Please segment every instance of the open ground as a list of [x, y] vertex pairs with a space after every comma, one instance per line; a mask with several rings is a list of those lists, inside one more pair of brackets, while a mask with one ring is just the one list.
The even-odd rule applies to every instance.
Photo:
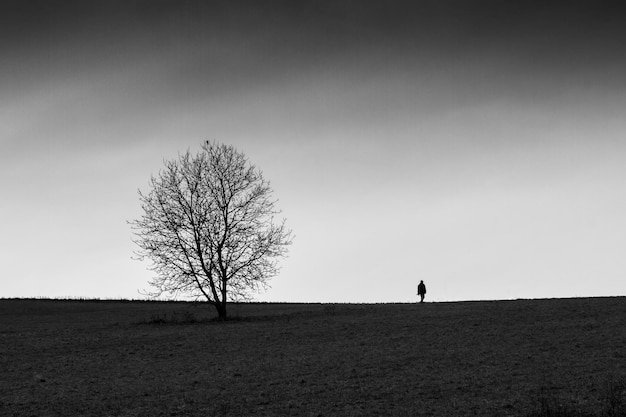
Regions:
[[36, 300], [0, 299], [0, 415], [5, 416], [376, 416], [536, 416], [546, 400], [582, 415], [609, 415], [606, 402], [621, 401], [626, 373], [626, 297], [407, 304], [233, 304], [229, 313], [238, 319], [224, 322], [212, 321], [214, 314], [208, 305], [178, 302]]

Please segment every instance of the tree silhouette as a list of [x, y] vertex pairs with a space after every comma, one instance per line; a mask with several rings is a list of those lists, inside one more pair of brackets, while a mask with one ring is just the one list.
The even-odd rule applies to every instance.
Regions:
[[158, 274], [149, 282], [156, 290], [152, 295], [159, 296], [165, 293], [175, 296], [183, 294], [206, 300], [215, 307], [220, 318], [227, 317], [227, 301], [249, 299], [252, 292], [266, 287], [268, 280], [278, 273], [278, 259], [285, 256], [292, 239], [290, 230], [286, 228], [284, 219], [276, 221], [275, 217], [280, 213], [276, 208], [269, 182], [264, 179], [261, 171], [249, 163], [245, 155], [231, 146], [206, 141], [199, 153], [193, 155], [188, 151], [177, 160], [165, 161], [165, 168], [150, 179], [151, 190], [146, 194], [139, 192], [143, 214], [141, 218], [130, 222], [136, 237], [135, 242], [140, 248], [136, 253], [140, 259], [149, 258], [152, 262], [150, 269]]

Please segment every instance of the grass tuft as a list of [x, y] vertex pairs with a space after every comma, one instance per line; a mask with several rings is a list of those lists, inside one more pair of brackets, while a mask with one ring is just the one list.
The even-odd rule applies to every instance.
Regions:
[[181, 312], [163, 313], [156, 313], [151, 315], [149, 319], [140, 322], [137, 324], [163, 325], [170, 324], [194, 324], [202, 322], [196, 316], [193, 312], [186, 310]]
[[603, 400], [603, 408], [601, 416], [604, 417], [626, 417], [626, 380], [609, 380], [606, 385], [605, 394]]
[[626, 381], [610, 379], [606, 381], [604, 391], [601, 397], [601, 408], [596, 413], [580, 410], [570, 403], [567, 403], [560, 399], [552, 395], [547, 395], [545, 388], [540, 391], [537, 410], [529, 415], [529, 417], [626, 417]]

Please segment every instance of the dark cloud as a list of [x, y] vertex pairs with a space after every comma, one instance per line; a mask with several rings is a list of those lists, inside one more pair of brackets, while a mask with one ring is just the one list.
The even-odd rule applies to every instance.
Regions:
[[545, 91], [590, 88], [608, 92], [626, 88], [622, 74], [626, 69], [626, 58], [623, 50], [626, 28], [622, 23], [624, 15], [617, 2], [595, 1], [522, 1], [505, 2], [493, 0], [401, 1], [258, 1], [142, 0], [80, 1], [8, 0], [0, 5], [0, 47], [5, 58], [0, 65], [3, 75], [0, 82], [3, 92], [32, 88], [47, 82], [58, 83], [69, 78], [102, 78], [121, 71], [134, 72], [134, 84], [140, 88], [161, 90], [172, 99], [214, 94], [221, 96], [262, 86], [270, 86], [321, 78], [381, 82], [394, 78], [408, 81], [407, 91], [424, 86], [431, 78], [447, 79], [447, 88], [457, 89], [471, 100], [473, 94], [491, 96], [491, 90], [503, 90], [505, 94], [541, 94]]
[[406, 46], [427, 44], [450, 46], [458, 42], [469, 49], [485, 42], [510, 42], [552, 48], [575, 44], [592, 44], [600, 49], [617, 47], [626, 30], [622, 24], [623, 14], [617, 2], [595, 1], [528, 1], [502, 2], [493, 0], [417, 1], [302, 1], [207, 1], [193, 0], [171, 1], [76, 1], [9, 0], [1, 4], [3, 45], [44, 44], [56, 41], [81, 42], [93, 39], [102, 41], [119, 39], [132, 34], [145, 36], [161, 43], [185, 41], [202, 43], [223, 38], [241, 38], [253, 45], [268, 43], [280, 48], [293, 48], [298, 55], [314, 54], [318, 48], [343, 51], [378, 43]]

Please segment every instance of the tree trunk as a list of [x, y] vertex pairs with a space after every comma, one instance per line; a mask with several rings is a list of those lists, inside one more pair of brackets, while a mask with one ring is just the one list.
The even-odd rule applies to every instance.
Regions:
[[227, 314], [226, 303], [224, 302], [219, 302], [219, 301], [214, 304], [214, 305], [217, 311], [219, 320], [220, 319], [225, 319], [227, 318]]
[[218, 313], [220, 319], [226, 319], [227, 317], [227, 293], [226, 282], [224, 282], [221, 286], [221, 300], [217, 303], [219, 304]]

